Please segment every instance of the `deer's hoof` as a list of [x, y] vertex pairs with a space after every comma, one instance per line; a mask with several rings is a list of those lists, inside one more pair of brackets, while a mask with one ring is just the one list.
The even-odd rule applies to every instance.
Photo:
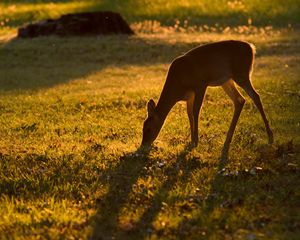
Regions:
[[190, 148], [196, 148], [198, 145], [199, 144], [195, 142], [191, 142], [190, 144]]
[[269, 144], [273, 144], [274, 143], [274, 139], [273, 134], [270, 134], [269, 137]]
[[229, 147], [224, 146], [222, 150], [221, 157], [221, 163], [222, 165], [226, 165], [226, 164], [228, 160], [229, 151]]

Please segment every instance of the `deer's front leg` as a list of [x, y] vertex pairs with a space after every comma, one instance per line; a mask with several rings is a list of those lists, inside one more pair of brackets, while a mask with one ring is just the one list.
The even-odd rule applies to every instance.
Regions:
[[193, 110], [195, 95], [195, 93], [193, 92], [189, 92], [187, 95], [187, 112], [189, 120], [190, 125], [191, 137], [191, 141], [193, 144], [195, 137], [195, 126]]
[[199, 139], [198, 134], [198, 127], [199, 113], [201, 108], [205, 93], [206, 89], [206, 87], [204, 87], [196, 90], [195, 92], [193, 104], [193, 112], [192, 116], [193, 122], [193, 129], [191, 124], [192, 136], [192, 143], [195, 148], [198, 144]]

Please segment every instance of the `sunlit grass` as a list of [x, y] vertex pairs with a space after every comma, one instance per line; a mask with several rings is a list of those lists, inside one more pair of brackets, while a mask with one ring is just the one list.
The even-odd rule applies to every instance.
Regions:
[[260, 25], [286, 26], [290, 24], [292, 26], [298, 24], [298, 17], [300, 14], [300, 3], [296, 0], [281, 1], [277, 0], [258, 1], [260, 0], [248, 1], [237, 0], [232, 1], [222, 0], [212, 0], [198, 1], [188, 0], [174, 1], [156, 0], [150, 1], [148, 0], [134, 1], [104, 0], [100, 1], [89, 0], [87, 1], [57, 1], [53, 2], [49, 1], [41, 2], [43, 1], [5, 1], [0, 4], [0, 35], [5, 35], [16, 32], [16, 28], [25, 23], [50, 18], [56, 18], [67, 13], [85, 11], [110, 10], [120, 12], [126, 19], [130, 23], [138, 22], [146, 20], [157, 21], [161, 24], [166, 25], [177, 25], [179, 20], [179, 26], [207, 25], [212, 26], [216, 24], [225, 27], [232, 25], [238, 26], [247, 24]]
[[[27, 239], [86, 239], [90, 238], [144, 239], [297, 239], [299, 235], [299, 168], [300, 119], [299, 104], [300, 75], [299, 68], [299, 32], [296, 27], [300, 9], [298, 1], [228, 1], [222, 0], [206, 1], [176, 1], [154, 0], [128, 1], [95, 1], [1, 1], [0, 9], [0, 79], [0, 238]], [[275, 136], [274, 146], [267, 146], [267, 137], [258, 111], [243, 91], [247, 101], [239, 121], [230, 150], [230, 159], [225, 172], [219, 172], [219, 156], [233, 112], [232, 103], [220, 88], [209, 88], [200, 116], [200, 143], [196, 149], [190, 150], [185, 146], [190, 140], [185, 103], [178, 103], [169, 115], [159, 136], [149, 154], [145, 151], [136, 152], [141, 142], [142, 123], [146, 116], [146, 103], [151, 98], [158, 99], [169, 65], [173, 58], [200, 44], [224, 39], [238, 39], [253, 42], [257, 48], [253, 77], [253, 84], [260, 94]], [[43, 37], [29, 40], [11, 39], [17, 27], [25, 23], [72, 12], [93, 10], [114, 10], [122, 13], [137, 34], [129, 37], [124, 36], [78, 37], [69, 38]]]
[[[297, 206], [300, 194], [295, 186], [299, 185], [299, 88], [299, 35], [297, 31], [261, 28], [240, 32], [233, 27], [227, 32], [209, 30], [203, 31], [190, 30], [181, 31], [176, 27], [155, 26], [135, 36], [117, 36], [74, 38], [43, 37], [30, 40], [13, 39], [1, 42], [0, 53], [0, 126], [0, 192], [0, 228], [2, 236], [16, 238], [87, 238], [91, 235], [121, 239], [142, 239], [148, 237], [155, 239], [225, 238], [242, 238], [295, 239], [299, 236]], [[208, 89], [200, 117], [200, 144], [195, 150], [187, 150], [186, 145], [190, 139], [185, 104], [177, 104], [168, 117], [154, 147], [147, 156], [146, 152], [135, 152], [141, 141], [142, 124], [146, 114], [146, 102], [151, 98], [157, 100], [163, 85], [168, 67], [173, 58], [200, 44], [229, 38], [247, 40], [257, 45], [257, 55], [254, 68], [253, 83], [260, 94], [275, 135], [274, 147], [266, 146], [267, 138], [260, 115], [248, 97], [238, 125], [231, 148], [227, 172], [218, 174], [220, 152], [233, 111], [232, 103], [220, 88]]]

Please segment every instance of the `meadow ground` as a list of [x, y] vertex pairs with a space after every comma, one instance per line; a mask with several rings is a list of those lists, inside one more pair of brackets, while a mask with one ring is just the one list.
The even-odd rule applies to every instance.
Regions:
[[73, 12], [104, 10], [110, 10], [120, 12], [130, 23], [137, 22], [142, 22], [146, 20], [158, 21], [166, 25], [172, 25], [176, 24], [181, 26], [192, 25], [204, 25], [233, 26], [244, 25], [250, 23], [256, 26], [264, 26], [269, 25], [285, 27], [289, 25], [299, 26], [300, 4], [298, 0], [287, 0], [283, 1], [279, 0], [253, 0], [249, 1], [245, 0], [203, 0], [199, 1], [189, 0], [178, 0], [174, 1], [158, 0], [67, 0], [2, 0], [0, 4], [0, 35], [14, 32], [17, 27], [28, 22], [49, 18], [56, 18], [63, 14]]
[[[165, 27], [156, 22], [131, 23], [137, 34], [131, 37], [119, 36], [72, 38], [46, 37], [24, 40], [5, 35], [0, 42], [0, 238], [5, 239], [216, 239], [298, 239], [300, 232], [299, 186], [300, 142], [300, 69], [300, 34], [298, 29], [262, 26], [226, 27], [218, 30], [215, 26], [181, 28], [182, 26]], [[200, 142], [197, 148], [189, 149], [189, 126], [184, 102], [177, 104], [170, 114], [153, 148], [149, 151], [137, 151], [141, 141], [142, 123], [146, 116], [146, 103], [151, 98], [158, 99], [169, 65], [173, 58], [200, 44], [225, 39], [240, 39], [255, 43], [257, 50], [252, 83], [260, 94], [275, 137], [275, 143], [271, 146], [267, 144], [267, 138], [260, 115], [248, 97], [239, 121], [231, 147], [229, 160], [225, 170], [221, 170], [219, 156], [233, 112], [233, 105], [221, 88], [208, 88], [200, 118]], [[16, 30], [13, 26], [6, 34]]]

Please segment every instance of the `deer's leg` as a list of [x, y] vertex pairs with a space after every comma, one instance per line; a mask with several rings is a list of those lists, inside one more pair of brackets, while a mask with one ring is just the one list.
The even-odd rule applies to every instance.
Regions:
[[191, 137], [191, 141], [193, 142], [195, 138], [194, 134], [195, 132], [195, 124], [194, 119], [193, 108], [194, 104], [195, 96], [194, 92], [192, 92], [188, 94], [187, 99], [187, 111], [190, 125]]
[[271, 129], [268, 121], [265, 114], [262, 103], [261, 102], [259, 94], [256, 92], [251, 83], [249, 79], [247, 79], [247, 81], [242, 83], [241, 86], [246, 92], [253, 101], [258, 109], [261, 115], [264, 122], [267, 133], [268, 134], [269, 144], [272, 144], [274, 140], [273, 137], [273, 133]]
[[193, 107], [193, 114], [194, 124], [192, 144], [197, 147], [199, 139], [198, 134], [198, 126], [199, 114], [202, 104], [206, 90], [206, 85], [195, 91], [195, 97]]
[[221, 157], [222, 161], [226, 161], [228, 157], [229, 148], [239, 117], [245, 102], [244, 98], [237, 89], [233, 81], [229, 80], [224, 84], [222, 86], [224, 90], [234, 103], [234, 114], [228, 131], [224, 145], [222, 150], [222, 154]]

